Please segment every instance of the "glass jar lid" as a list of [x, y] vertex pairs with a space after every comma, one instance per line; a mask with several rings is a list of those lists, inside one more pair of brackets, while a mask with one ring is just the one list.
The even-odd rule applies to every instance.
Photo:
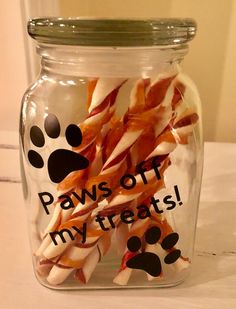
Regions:
[[192, 39], [195, 35], [197, 26], [195, 20], [188, 18], [183, 19], [171, 18], [149, 19], [144, 20], [138, 19], [95, 19], [73, 18], [39, 18], [28, 21], [28, 31], [29, 35], [40, 43], [44, 43], [66, 45], [91, 46], [127, 47], [138, 46], [156, 46], [177, 45], [186, 43]]

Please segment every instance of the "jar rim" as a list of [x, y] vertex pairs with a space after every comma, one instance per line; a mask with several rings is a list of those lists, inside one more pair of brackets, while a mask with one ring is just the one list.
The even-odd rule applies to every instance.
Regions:
[[79, 18], [62, 18], [51, 17], [49, 18], [37, 18], [29, 20], [28, 25], [28, 32], [31, 37], [40, 43], [44, 43], [62, 45], [67, 45], [111, 47], [134, 47], [179, 45], [184, 44], [193, 39], [196, 33], [197, 25], [194, 19], [188, 18], [169, 18], [147, 19], [113, 19]]

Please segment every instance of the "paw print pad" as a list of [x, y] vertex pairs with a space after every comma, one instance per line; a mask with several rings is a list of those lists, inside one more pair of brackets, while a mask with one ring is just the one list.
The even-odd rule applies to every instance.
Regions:
[[[152, 276], [157, 277], [161, 275], [162, 271], [162, 267], [160, 259], [155, 253], [149, 252], [143, 252], [139, 253], [142, 246], [141, 240], [138, 236], [133, 236], [127, 241], [127, 246], [128, 250], [132, 252], [137, 254], [131, 258], [126, 262], [126, 266], [132, 269], [139, 269], [143, 270]], [[161, 247], [168, 252], [171, 250], [164, 259], [165, 264], [171, 264], [177, 261], [181, 255], [181, 251], [173, 248], [176, 244], [178, 242], [179, 236], [177, 233], [171, 233], [164, 238], [161, 243]], [[147, 230], [144, 236], [147, 244], [154, 245], [160, 240], [161, 236], [161, 230], [157, 226], [153, 226]]]
[[[69, 173], [87, 168], [89, 164], [88, 160], [80, 154], [66, 149], [57, 149], [50, 154], [47, 162], [48, 172], [50, 178], [52, 182], [57, 183], [61, 182]], [[61, 131], [60, 124], [56, 116], [50, 113], [46, 118], [44, 124], [44, 128], [46, 133], [49, 138], [55, 139], [59, 137]], [[67, 126], [65, 134], [66, 138], [68, 144], [73, 147], [77, 147], [81, 144], [82, 140], [82, 134], [80, 129], [76, 124], [71, 124]], [[35, 146], [39, 148], [45, 146], [45, 138], [43, 133], [41, 129], [37, 126], [32, 126], [30, 130], [30, 137], [31, 141]], [[36, 168], [44, 168], [44, 162], [40, 154], [33, 150], [29, 150], [28, 155], [28, 159], [31, 165]]]

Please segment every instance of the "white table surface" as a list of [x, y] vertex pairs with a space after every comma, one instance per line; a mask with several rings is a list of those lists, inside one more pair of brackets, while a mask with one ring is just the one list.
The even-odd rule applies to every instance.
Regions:
[[26, 214], [21, 189], [18, 157], [17, 134], [13, 133], [0, 132], [0, 190], [1, 194], [0, 203], [1, 210], [0, 223], [0, 309], [46, 309], [50, 308], [65, 309], [83, 308], [88, 309], [109, 308], [146, 308], [150, 306], [163, 309], [219, 308], [236, 308], [236, 144], [222, 143], [205, 143], [205, 157], [204, 172], [195, 249], [195, 254], [191, 276], [186, 282], [176, 287], [159, 289], [141, 290], [113, 290], [91, 291], [59, 291], [51, 290], [41, 286], [33, 276], [26, 224]]

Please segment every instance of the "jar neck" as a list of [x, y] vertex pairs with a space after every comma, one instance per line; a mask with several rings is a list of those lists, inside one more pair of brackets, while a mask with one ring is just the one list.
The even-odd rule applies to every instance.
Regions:
[[135, 77], [139, 76], [146, 77], [163, 72], [167, 72], [179, 70], [179, 65], [182, 60], [188, 51], [188, 46], [186, 45], [158, 47], [133, 47], [129, 48], [119, 47], [89, 47], [71, 46], [59, 45], [39, 44], [37, 47], [37, 51], [42, 59], [42, 69], [44, 73], [52, 73], [77, 76], [102, 77]]

